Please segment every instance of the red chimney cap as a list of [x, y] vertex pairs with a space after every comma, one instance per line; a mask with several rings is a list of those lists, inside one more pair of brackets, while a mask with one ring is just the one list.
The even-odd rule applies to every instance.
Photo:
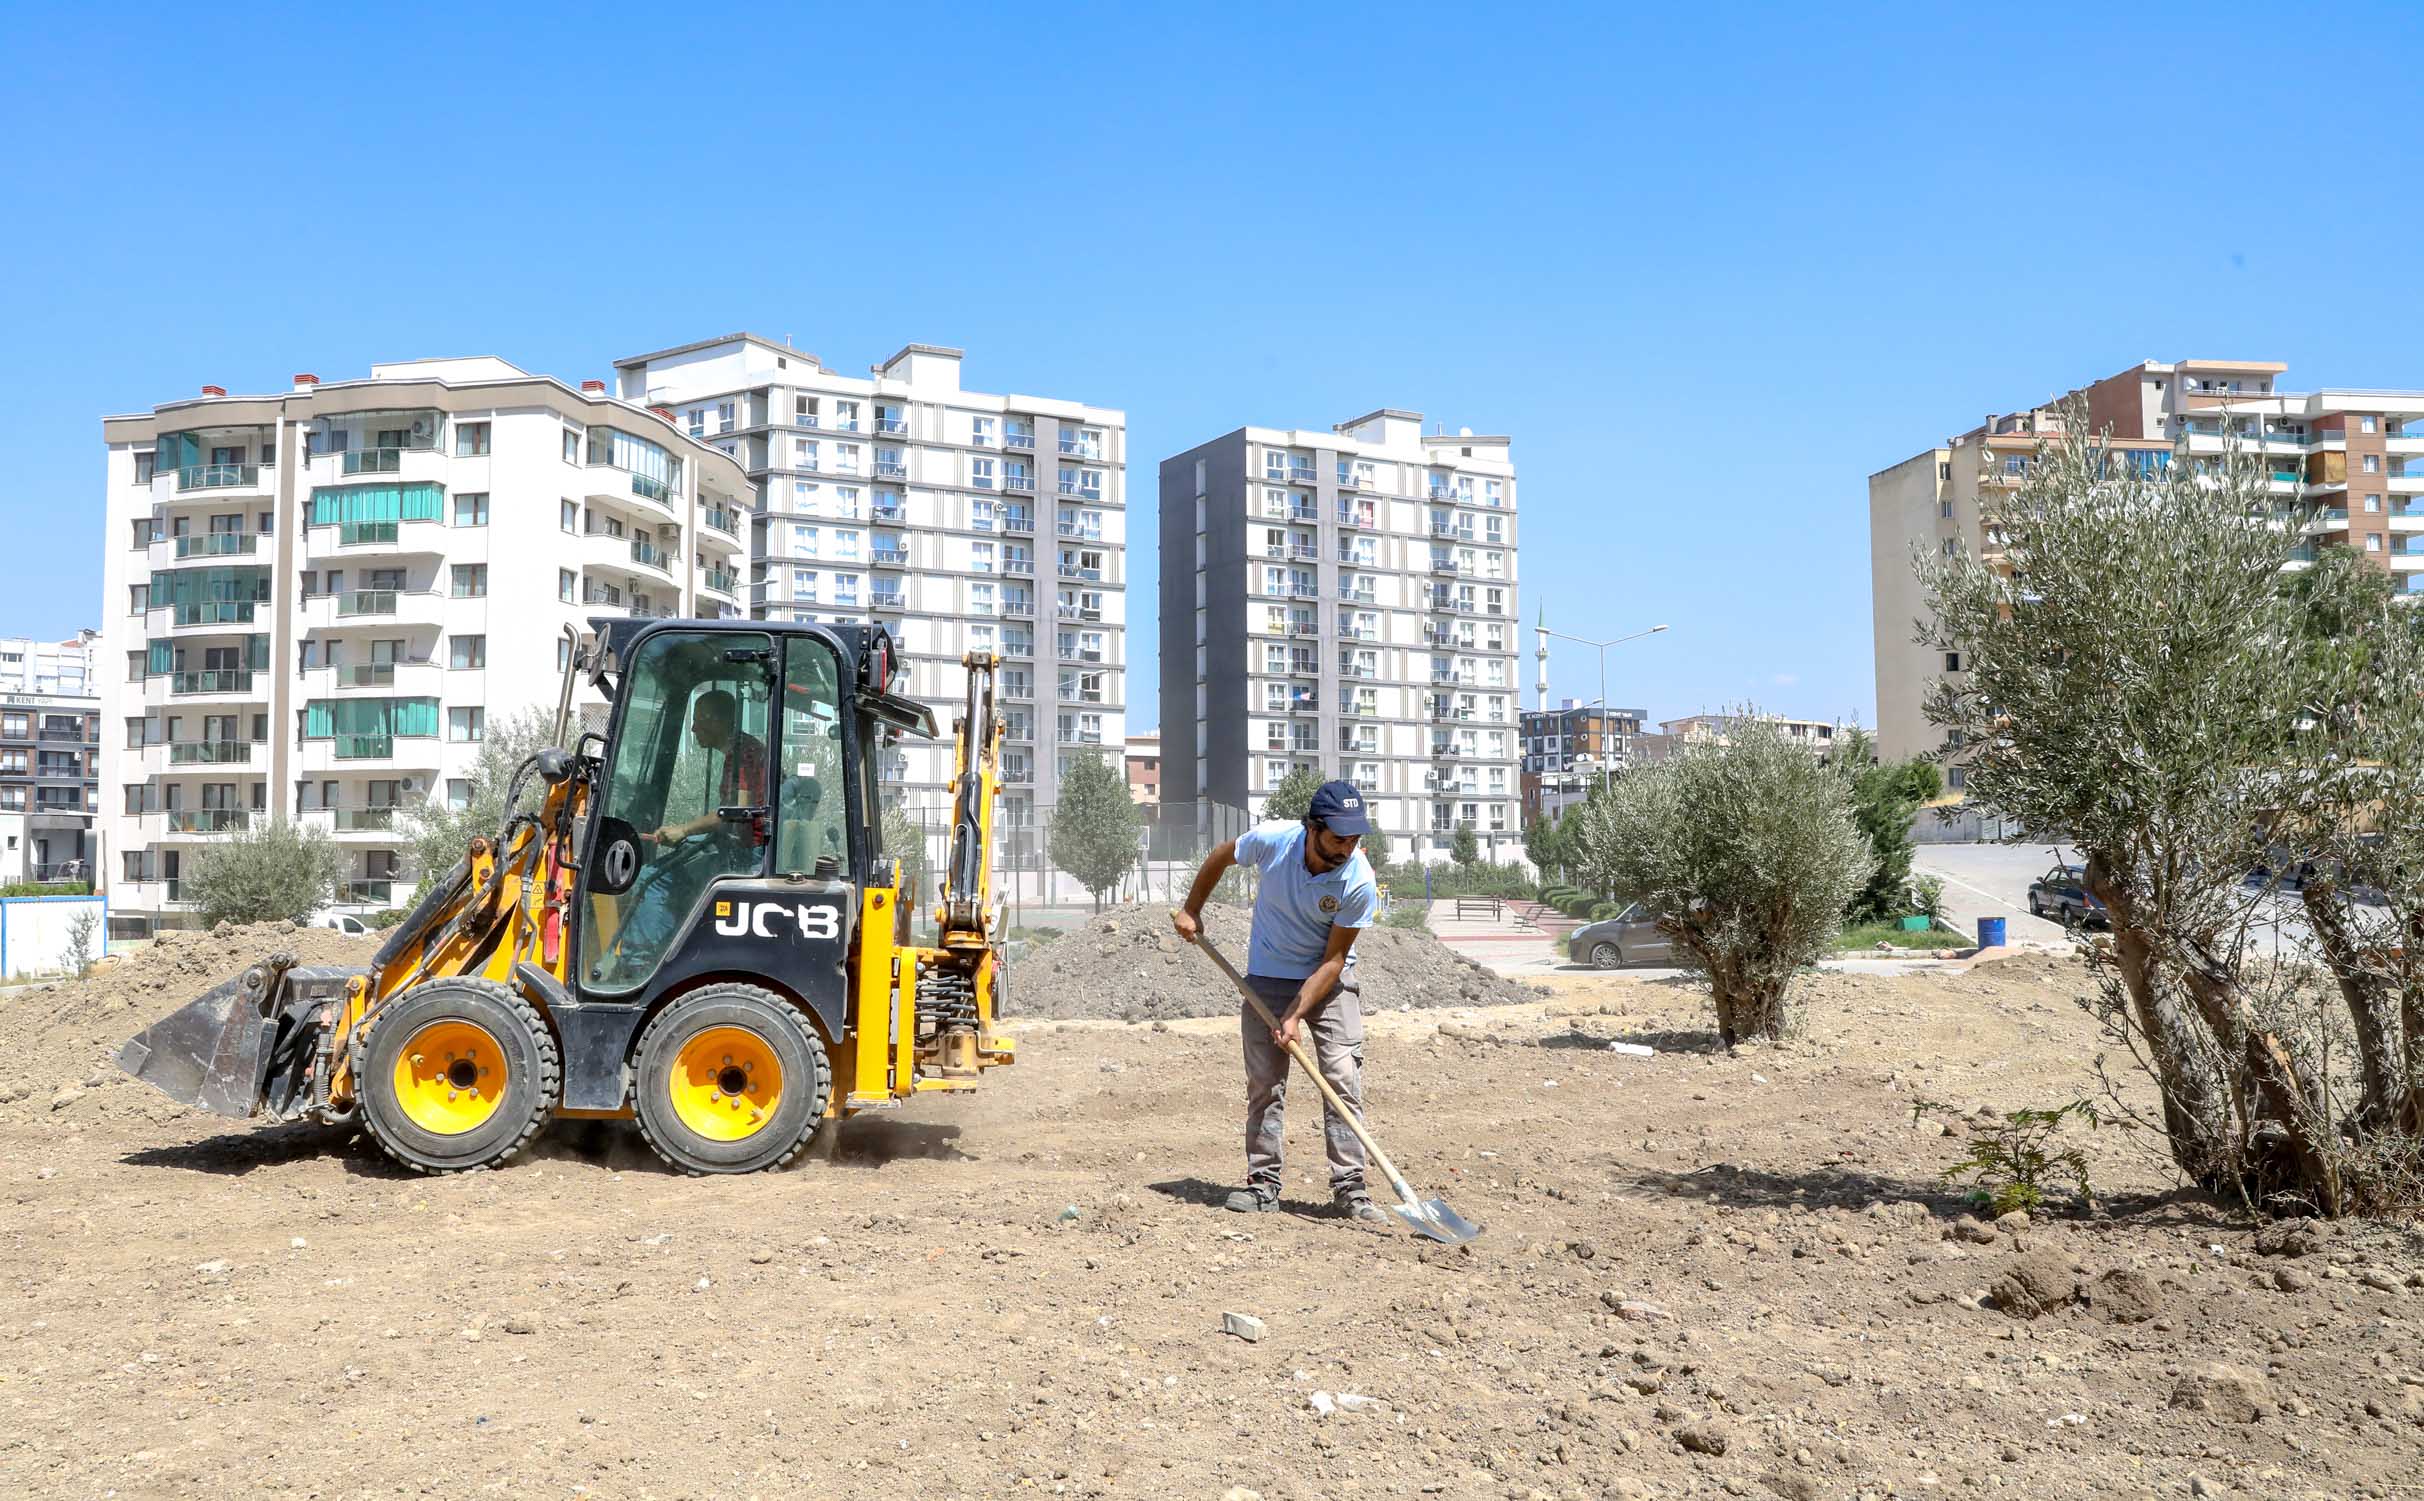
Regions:
[[321, 379], [315, 374], [311, 373], [297, 373], [292, 378], [295, 385], [317, 385]]
[[665, 406], [651, 406], [650, 410], [669, 423], [676, 421], [676, 414], [673, 408]]
[[607, 388], [602, 380], [590, 379], [581, 382], [580, 390], [585, 394], [603, 394]]
[[202, 396], [211, 397], [224, 397], [227, 393], [224, 387], [213, 384], [205, 384], [200, 388]]

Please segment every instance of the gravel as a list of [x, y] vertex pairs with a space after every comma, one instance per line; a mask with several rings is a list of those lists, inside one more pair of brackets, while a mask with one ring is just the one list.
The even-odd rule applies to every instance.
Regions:
[[[1123, 908], [1092, 918], [1010, 968], [1004, 1012], [1009, 1018], [1146, 1020], [1233, 1015], [1242, 1002], [1210, 959], [1175, 936], [1167, 907]], [[1373, 926], [1356, 942], [1356, 970], [1363, 1009], [1419, 1009], [1506, 1004], [1538, 1000], [1545, 991], [1504, 978], [1451, 950], [1427, 932]], [[1233, 964], [1244, 967], [1251, 917], [1247, 908], [1214, 904], [1205, 913], [1205, 928]]]

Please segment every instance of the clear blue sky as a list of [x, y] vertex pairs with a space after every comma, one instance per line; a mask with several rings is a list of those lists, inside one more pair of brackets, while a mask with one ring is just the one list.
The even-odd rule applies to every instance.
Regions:
[[[1523, 607], [1583, 636], [1674, 626], [1614, 654], [1610, 695], [1664, 717], [1749, 699], [1795, 714], [1873, 718], [1865, 476], [1981, 418], [2155, 356], [2282, 358], [2293, 385], [2424, 386], [2422, 150], [2410, 103], [2424, 60], [2413, 7], [2338, 7], [2325, 14], [2217, 4], [2010, 11], [1557, 7], [760, 7], [750, 10], [303, 7], [279, 17], [109, 7], [17, 12], [0, 79], [11, 231], [0, 243], [11, 532], [0, 632], [63, 633], [100, 617], [101, 417], [219, 385], [278, 390], [295, 370], [356, 377], [376, 359], [486, 352], [568, 379], [608, 375], [613, 357], [741, 328], [788, 335], [838, 368], [861, 368], [912, 339], [966, 347], [969, 384], [1115, 404], [1131, 416], [1133, 724], [1155, 719], [1154, 471], [1159, 457], [1246, 422], [1319, 427], [1383, 404], [1514, 437], [1523, 493]], [[1595, 665], [1579, 652], [1558, 658], [1553, 693], [1595, 694]]]

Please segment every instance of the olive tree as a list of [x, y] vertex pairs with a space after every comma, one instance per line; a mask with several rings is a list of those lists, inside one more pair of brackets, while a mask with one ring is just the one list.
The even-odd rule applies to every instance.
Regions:
[[1730, 1049], [1743, 1039], [1780, 1037], [1786, 1028], [1788, 988], [1796, 974], [1825, 955], [1840, 929], [1845, 908], [1874, 868], [1868, 842], [1854, 820], [1848, 779], [1789, 740], [1775, 723], [1746, 710], [1726, 743], [1700, 742], [1628, 775], [1566, 816], [1568, 858], [1592, 886], [1649, 908], [1683, 960], [1709, 977], [1721, 1040]]
[[2257, 1200], [2338, 1212], [2348, 1204], [2317, 1077], [2294, 1056], [2280, 1020], [2295, 978], [2254, 962], [2249, 929], [2258, 898], [2242, 882], [2277, 833], [2305, 730], [2312, 653], [2282, 580], [2298, 539], [2293, 515], [2274, 510], [2265, 469], [2241, 452], [2212, 463], [2114, 450], [2088, 431], [2085, 409], [2075, 402], [1993, 490], [1984, 554], [1917, 559], [1933, 617], [1918, 623], [1917, 640], [1947, 654], [1949, 670], [1931, 692], [1926, 711], [1964, 765], [1970, 798], [2031, 829], [2065, 833], [2082, 851], [2085, 885], [2108, 909], [2113, 938], [2090, 951], [2100, 981], [2099, 1015], [2155, 1081], [2172, 1158], [2194, 1180]]
[[[487, 717], [480, 747], [468, 774], [469, 798], [460, 808], [435, 798], [406, 804], [395, 815], [410, 845], [423, 889], [461, 860], [475, 835], [493, 839], [502, 833], [509, 811], [505, 802], [513, 774], [527, 758], [553, 743], [554, 709], [532, 705], [506, 715]], [[534, 811], [544, 799], [545, 787], [534, 775], [522, 789], [520, 811]]]
[[283, 818], [267, 818], [194, 851], [184, 864], [181, 896], [195, 904], [204, 923], [299, 920], [332, 900], [342, 871], [342, 854], [328, 832]]

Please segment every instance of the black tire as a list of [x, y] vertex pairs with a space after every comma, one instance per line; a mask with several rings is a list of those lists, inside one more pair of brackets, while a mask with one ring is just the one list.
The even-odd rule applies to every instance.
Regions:
[[1591, 952], [1591, 961], [1594, 967], [1601, 969], [1613, 969], [1621, 966], [1624, 961], [1621, 949], [1613, 942], [1602, 942], [1594, 945]]
[[[832, 1086], [831, 1063], [821, 1038], [793, 1004], [758, 986], [728, 982], [681, 995], [647, 1024], [635, 1049], [635, 1116], [647, 1144], [669, 1165], [686, 1174], [743, 1173], [781, 1168], [800, 1156], [823, 1124]], [[752, 1035], [779, 1065], [782, 1080], [765, 1123], [740, 1140], [722, 1140], [702, 1133], [684, 1119], [675, 1097], [676, 1073], [685, 1044], [715, 1029], [736, 1029]], [[732, 1096], [736, 1112], [742, 1100]]]
[[[555, 1038], [535, 1008], [506, 985], [485, 980], [446, 978], [424, 982], [379, 1007], [351, 1056], [362, 1123], [379, 1146], [399, 1163], [420, 1173], [445, 1174], [501, 1165], [537, 1136], [552, 1116], [561, 1098], [561, 1061]], [[453, 1133], [434, 1131], [415, 1119], [413, 1107], [399, 1096], [395, 1073], [408, 1045], [426, 1029], [454, 1022], [467, 1023], [487, 1033], [501, 1051], [505, 1085], [492, 1114], [475, 1126]], [[463, 1081], [467, 1093], [481, 1088], [478, 1075]]]
[[2028, 899], [2028, 909], [2031, 916], [2042, 920], [2044, 916], [2040, 899], [2036, 893], [2030, 892]]

